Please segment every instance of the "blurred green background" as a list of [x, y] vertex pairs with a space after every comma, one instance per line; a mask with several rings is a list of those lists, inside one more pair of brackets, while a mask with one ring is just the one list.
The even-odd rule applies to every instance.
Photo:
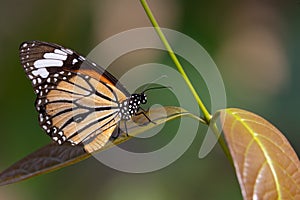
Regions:
[[[183, 1], [167, 0], [161, 1], [147, 0], [161, 26], [183, 32], [200, 43], [212, 56], [223, 76], [228, 98], [228, 107], [238, 107], [250, 110], [264, 117], [277, 126], [287, 137], [297, 152], [300, 152], [299, 142], [300, 122], [298, 115], [300, 97], [299, 93], [300, 81], [299, 55], [300, 47], [300, 5], [299, 1], [218, 1]], [[50, 140], [38, 126], [37, 114], [33, 105], [35, 98], [31, 85], [19, 63], [18, 48], [21, 42], [28, 40], [40, 40], [57, 43], [75, 50], [85, 55], [99, 43], [110, 36], [132, 28], [151, 26], [139, 2], [131, 0], [100, 0], [96, 1], [62, 0], [43, 1], [31, 0], [2, 0], [0, 8], [0, 75], [0, 104], [1, 108], [0, 123], [1, 144], [0, 149], [0, 170], [4, 169], [27, 154], [48, 143]], [[0, 188], [0, 199], [7, 200], [90, 199], [146, 199], [242, 199], [234, 171], [220, 148], [216, 146], [210, 154], [202, 160], [197, 157], [206, 127], [200, 127], [196, 139], [184, 155], [171, 165], [161, 170], [145, 174], [129, 174], [110, 169], [92, 158], [66, 168], [19, 183]], [[166, 54], [156, 54], [138, 56], [134, 54], [115, 63], [116, 67], [111, 70], [113, 74], [127, 70], [126, 66], [133, 66], [138, 63], [157, 62], [173, 65]], [[207, 91], [197, 86], [197, 90], [205, 99], [209, 99]], [[170, 140], [162, 131], [160, 138], [161, 144]], [[156, 103], [165, 100], [151, 96], [151, 100]], [[148, 146], [155, 146], [155, 140], [148, 140]], [[170, 125], [176, 126], [176, 120]], [[170, 105], [174, 102], [169, 99]], [[120, 70], [115, 69], [119, 66]]]

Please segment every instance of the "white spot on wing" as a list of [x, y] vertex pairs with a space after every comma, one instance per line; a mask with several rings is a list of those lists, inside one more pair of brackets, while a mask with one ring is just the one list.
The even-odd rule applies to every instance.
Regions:
[[83, 56], [79, 56], [79, 59], [82, 61], [86, 60]]
[[45, 53], [43, 56], [44, 58], [49, 59], [64, 60], [68, 59], [67, 58], [67, 55], [63, 55], [55, 53]]
[[55, 49], [54, 52], [54, 53], [63, 55], [67, 56], [67, 53], [59, 49]]
[[45, 59], [42, 59], [38, 60], [33, 63], [35, 68], [53, 67], [59, 67], [63, 66], [63, 61], [59, 60]]
[[24, 48], [28, 46], [27, 45], [29, 44], [25, 43], [23, 45]]
[[72, 65], [76, 64], [78, 61], [75, 57], [72, 62]]
[[60, 49], [63, 51], [71, 55], [73, 54], [73, 51], [69, 49]]
[[43, 115], [41, 114], [39, 115], [40, 119], [40, 122], [43, 122], [44, 120]]
[[43, 68], [36, 70], [32, 71], [32, 73], [34, 76], [38, 76], [38, 75], [43, 78], [44, 78], [48, 77], [49, 73], [47, 70], [48, 69]]

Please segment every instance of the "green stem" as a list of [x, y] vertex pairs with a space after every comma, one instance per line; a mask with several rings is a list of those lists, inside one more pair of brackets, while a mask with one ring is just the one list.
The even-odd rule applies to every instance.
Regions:
[[231, 162], [232, 166], [234, 166], [233, 160], [227, 145], [226, 144], [226, 143], [223, 137], [221, 137], [221, 134], [217, 126], [214, 117], [211, 121], [211, 123], [210, 127], [214, 134], [215, 134], [216, 138], [218, 138], [218, 142], [229, 161]]
[[192, 84], [189, 79], [180, 63], [172, 49], [165, 36], [161, 30], [146, 1], [147, 0], [140, 0], [141, 3], [153, 26], [155, 29], [162, 42], [166, 48], [170, 56], [177, 68], [186, 82], [193, 95], [197, 102], [202, 112], [203, 112], [204, 118], [207, 124], [209, 124], [211, 117], [210, 113], [208, 112], [202, 101], [198, 95]]
[[217, 126], [216, 125], [215, 120], [211, 121], [212, 120], [212, 116], [210, 114], [207, 110], [197, 93], [189, 79], [180, 63], [172, 49], [165, 36], [161, 30], [155, 18], [146, 1], [147, 0], [140, 0], [141, 3], [146, 13], [162, 42], [166, 48], [171, 58], [175, 64], [178, 70], [181, 74], [195, 98], [204, 116], [204, 120], [203, 120], [192, 115], [193, 117], [202, 122], [204, 122], [208, 125], [209, 125], [215, 135], [218, 139], [218, 142], [226, 155], [231, 162], [232, 165], [233, 163], [232, 158], [228, 148], [224, 140], [220, 135], [221, 134]]

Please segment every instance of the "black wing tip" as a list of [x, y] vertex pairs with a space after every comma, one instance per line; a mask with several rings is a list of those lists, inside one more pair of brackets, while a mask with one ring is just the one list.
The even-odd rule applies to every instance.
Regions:
[[41, 44], [52, 46], [57, 44], [42, 41], [38, 40], [27, 40], [29, 41], [25, 41], [20, 44], [19, 49], [26, 48], [31, 46], [31, 48], [33, 44], [33, 46], [36, 45], [43, 45]]
[[25, 41], [20, 44], [19, 49], [25, 48], [29, 45], [36, 44], [34, 43], [38, 43], [41, 41], [32, 40], [28, 40], [30, 41]]

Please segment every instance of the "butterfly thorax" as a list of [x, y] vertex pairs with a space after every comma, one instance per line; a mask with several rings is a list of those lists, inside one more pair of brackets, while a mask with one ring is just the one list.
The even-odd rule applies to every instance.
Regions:
[[120, 106], [120, 113], [119, 113], [122, 120], [129, 120], [132, 116], [136, 115], [139, 110], [141, 104], [146, 104], [147, 102], [147, 98], [146, 94], [142, 93], [140, 94], [133, 94], [128, 98], [122, 102], [119, 106]]

